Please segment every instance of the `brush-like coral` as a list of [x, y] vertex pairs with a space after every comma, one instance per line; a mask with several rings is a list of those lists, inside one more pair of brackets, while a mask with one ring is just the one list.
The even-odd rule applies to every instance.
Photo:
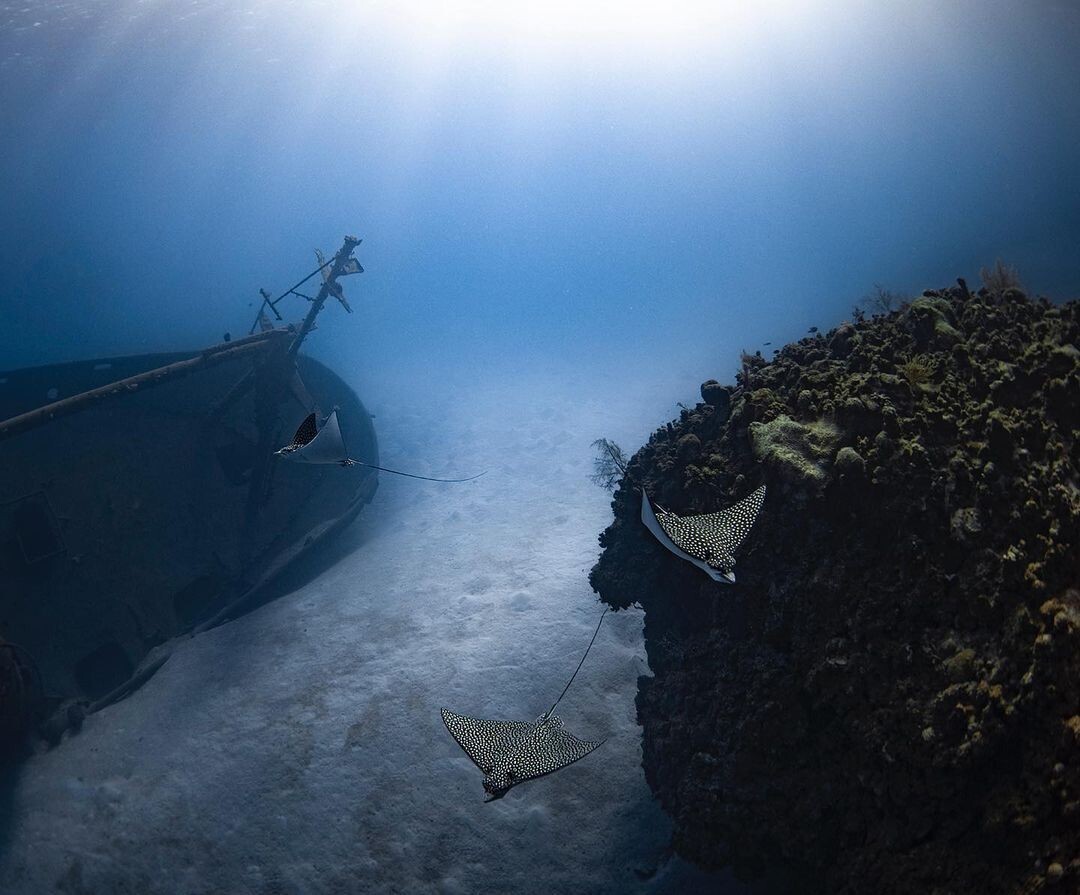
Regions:
[[1016, 268], [1008, 265], [998, 257], [992, 268], [980, 268], [980, 277], [984, 288], [991, 293], [997, 295], [1003, 295], [1007, 290], [1012, 289], [1022, 290], [1023, 288]]
[[593, 472], [589, 478], [593, 483], [610, 491], [614, 489], [625, 473], [628, 460], [620, 446], [607, 438], [599, 438], [590, 445], [597, 451], [593, 461]]

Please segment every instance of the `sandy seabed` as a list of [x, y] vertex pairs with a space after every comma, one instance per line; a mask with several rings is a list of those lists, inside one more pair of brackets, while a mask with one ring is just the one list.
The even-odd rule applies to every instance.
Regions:
[[743, 890], [727, 877], [707, 876], [667, 854], [671, 826], [644, 783], [634, 702], [637, 676], [648, 673], [637, 609], [607, 616], [588, 661], [557, 711], [573, 734], [607, 743], [577, 764], [484, 805], [480, 773], [444, 730], [439, 707], [482, 717], [532, 720], [553, 702], [581, 656], [602, 610], [586, 579], [599, 551], [596, 536], [610, 520], [609, 495], [591, 483], [591, 441], [603, 434], [634, 447], [675, 410], [670, 393], [586, 390], [585, 377], [522, 373], [427, 380], [422, 400], [404, 384], [359, 388], [376, 417], [384, 464], [438, 477], [489, 469], [482, 479], [463, 485], [439, 485], [384, 475], [375, 501], [339, 541], [280, 585], [282, 595], [252, 613], [184, 643], [151, 681], [128, 699], [90, 718], [80, 734], [26, 762], [4, 794], [0, 889], [4, 893], [472, 893], [735, 893]]

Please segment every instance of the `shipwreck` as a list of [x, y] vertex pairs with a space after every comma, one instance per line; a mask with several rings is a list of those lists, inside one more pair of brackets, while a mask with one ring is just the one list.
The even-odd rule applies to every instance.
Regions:
[[[250, 335], [195, 351], [78, 361], [0, 373], [0, 741], [10, 752], [35, 728], [54, 740], [86, 715], [122, 697], [161, 666], [177, 639], [216, 625], [240, 612], [268, 582], [297, 559], [347, 526], [373, 497], [377, 487], [378, 446], [371, 416], [354, 392], [330, 369], [299, 352], [329, 297], [349, 310], [339, 278], [363, 271], [352, 253], [361, 240], [347, 236], [338, 253], [276, 299], [266, 293]], [[334, 412], [347, 445], [365, 464], [342, 467], [280, 462], [274, 455], [309, 412]], [[311, 304], [301, 324], [284, 326], [276, 305], [287, 295], [300, 296]], [[305, 282], [322, 276], [314, 296], [299, 292]]]

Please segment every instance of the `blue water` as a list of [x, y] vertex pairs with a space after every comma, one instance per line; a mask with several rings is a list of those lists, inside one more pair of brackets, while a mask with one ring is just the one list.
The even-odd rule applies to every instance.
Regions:
[[[609, 515], [607, 496], [587, 483], [591, 439], [609, 434], [632, 451], [708, 378], [732, 379], [741, 349], [768, 349], [843, 320], [876, 284], [905, 295], [950, 284], [1001, 258], [1016, 267], [1029, 290], [1062, 299], [1080, 294], [1080, 6], [1066, 0], [946, 0], [648, 4], [552, 0], [530, 15], [509, 4], [213, 2], [0, 2], [0, 369], [78, 358], [199, 347], [249, 331], [263, 287], [276, 293], [315, 267], [313, 248], [334, 252], [347, 232], [364, 238], [357, 254], [367, 273], [345, 281], [353, 315], [330, 303], [305, 349], [341, 373], [375, 412], [385, 460], [442, 476], [494, 469], [474, 490], [446, 493], [387, 482], [330, 571], [263, 611], [197, 641], [156, 681], [66, 745], [28, 764], [0, 848], [0, 888], [33, 892], [44, 879], [72, 892], [122, 884], [166, 892], [174, 869], [193, 893], [237, 881], [235, 891], [353, 891], [339, 880], [368, 879], [371, 891], [470, 891], [468, 880], [532, 890], [625, 892], [742, 891], [661, 855], [668, 832], [641, 774], [632, 695], [645, 666], [638, 616], [623, 612], [605, 630], [566, 707], [581, 735], [611, 735], [604, 763], [551, 779], [481, 815], [479, 781], [436, 723], [438, 703], [534, 716], [551, 701], [596, 623], [585, 575]], [[382, 721], [419, 764], [408, 776], [371, 735]], [[317, 759], [294, 793], [277, 782], [313, 751]], [[242, 687], [221, 682], [221, 658], [245, 670]], [[333, 703], [312, 721], [308, 690]], [[294, 321], [307, 307], [294, 297], [280, 307]], [[411, 750], [418, 718], [435, 724]], [[236, 656], [267, 657], [271, 668], [251, 668]]]
[[1080, 242], [1080, 92], [1080, 12], [1071, 2], [914, 2], [902, 4], [775, 2], [738, 14], [734, 4], [672, 4], [644, 13], [627, 4], [597, 3], [592, 14], [555, 2], [531, 22], [476, 1], [455, 16], [416, 4], [162, 2], [26, 3], [0, 7], [0, 181], [5, 205], [0, 236], [1, 355], [6, 365], [211, 341], [226, 331], [247, 332], [259, 286], [279, 290], [312, 267], [311, 247], [334, 250], [345, 232], [363, 236], [362, 329], [325, 324], [318, 351], [331, 360], [357, 354], [379, 370], [396, 359], [504, 357], [559, 365], [600, 354], [662, 370], [672, 350], [703, 373], [733, 369], [735, 352], [837, 322], [875, 282], [905, 293], [948, 283], [1002, 257], [1017, 266], [1030, 288], [1061, 298], [1079, 291], [1074, 249]]

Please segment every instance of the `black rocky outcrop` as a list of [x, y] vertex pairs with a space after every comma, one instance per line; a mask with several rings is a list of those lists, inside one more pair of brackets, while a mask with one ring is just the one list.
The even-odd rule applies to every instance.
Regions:
[[[604, 551], [590, 578], [604, 601], [617, 608], [638, 602], [646, 611], [646, 642], [653, 676], [641, 679], [638, 699], [647, 780], [675, 823], [675, 847], [681, 854], [709, 868], [731, 863], [748, 875], [778, 865], [798, 873], [800, 891], [958, 893], [1080, 891], [1080, 377], [1080, 305], [1032, 301], [1015, 289], [994, 292], [930, 291], [898, 312], [849, 323], [782, 348], [772, 361], [746, 355], [734, 388], [710, 380], [702, 386], [703, 402], [658, 430], [634, 457], [613, 502], [615, 520], [600, 537]], [[662, 548], [639, 522], [641, 484], [657, 502], [681, 514], [712, 511], [744, 497], [763, 480], [769, 484], [766, 504], [736, 563], [737, 586], [718, 584]]]

